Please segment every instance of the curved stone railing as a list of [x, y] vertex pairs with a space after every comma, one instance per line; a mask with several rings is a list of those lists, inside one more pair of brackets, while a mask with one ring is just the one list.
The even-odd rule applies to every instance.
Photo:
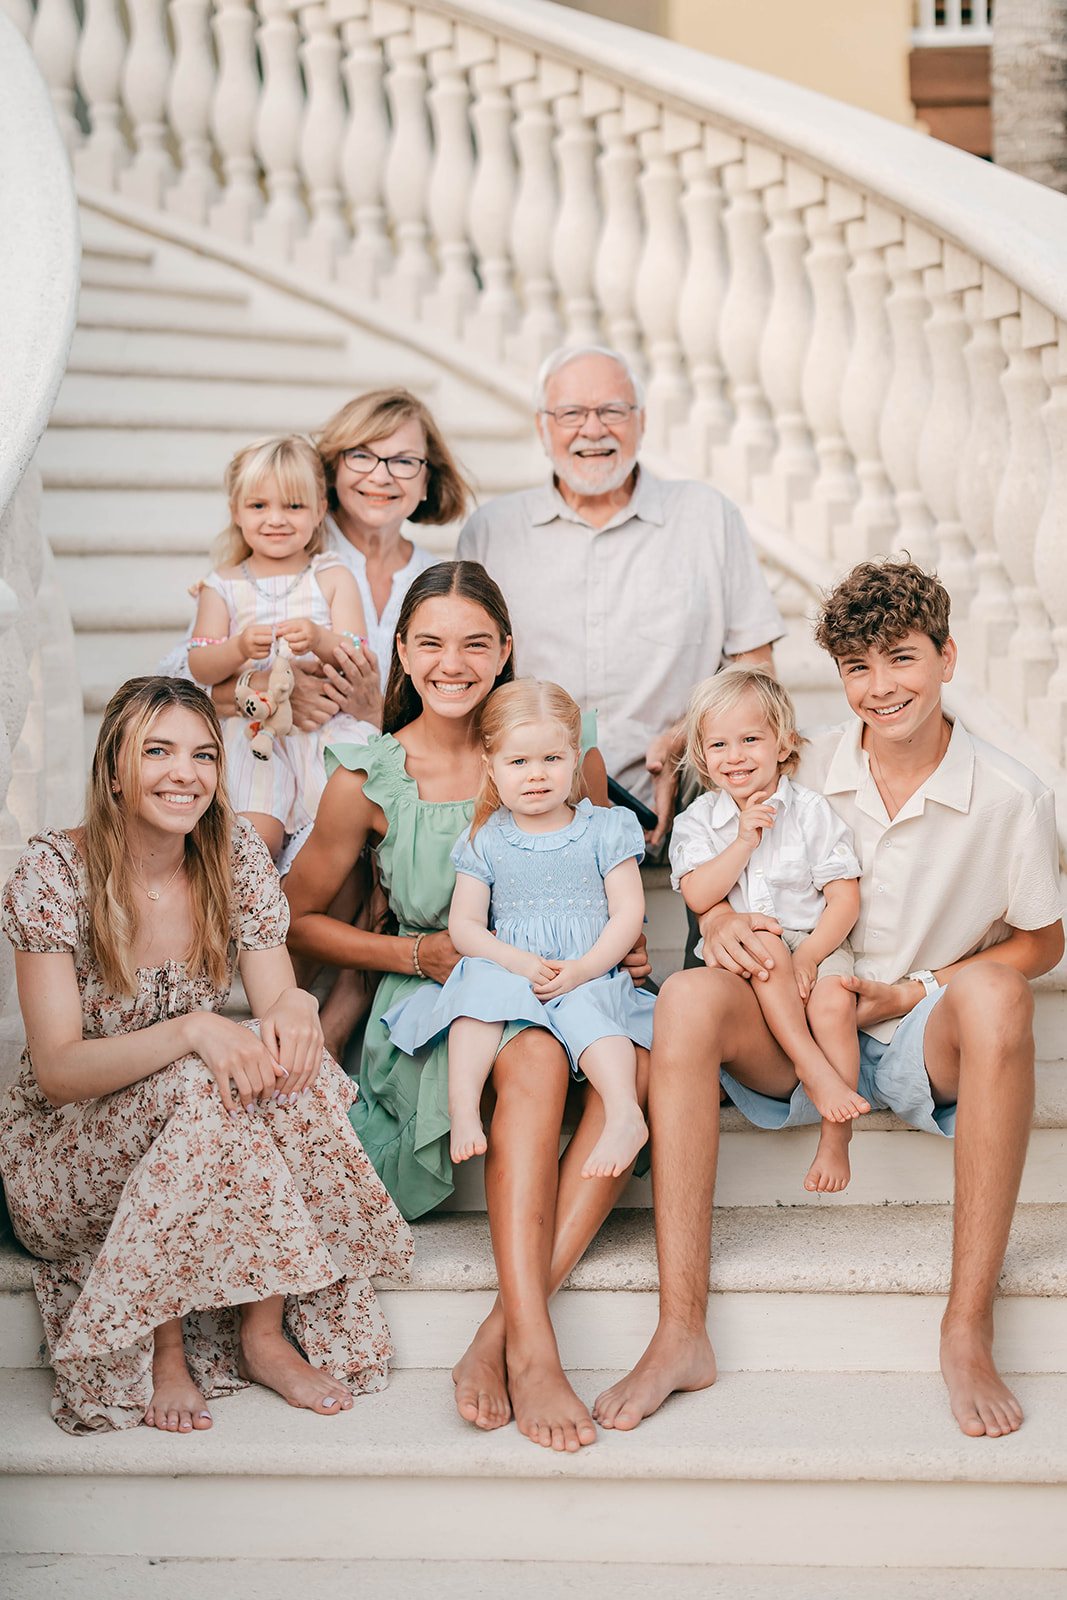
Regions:
[[[40, 478], [32, 463], [62, 377], [74, 321], [79, 263], [77, 215], [69, 169], [47, 92], [30, 53], [7, 17], [0, 13], [0, 147], [6, 155], [0, 169], [0, 301], [0, 880], [7, 877], [27, 836], [47, 821], [68, 824], [76, 819], [84, 787], [80, 697], [70, 621], [52, 578], [51, 560], [39, 528]], [[0, 956], [0, 1080], [10, 1068], [18, 1037], [18, 1014], [12, 991], [13, 961], [5, 940]]]
[[611, 342], [647, 373], [650, 447], [679, 470], [711, 477], [766, 520], [777, 558], [809, 582], [864, 554], [899, 548], [937, 567], [950, 587], [974, 702], [995, 709], [1022, 754], [1063, 782], [1067, 721], [1067, 200], [949, 147], [794, 86], [540, 0], [168, 0], [83, 0], [38, 0], [29, 33], [83, 184], [191, 223], [366, 305], [391, 308], [413, 337], [450, 335], [463, 358], [499, 375], [526, 375], [556, 342]]

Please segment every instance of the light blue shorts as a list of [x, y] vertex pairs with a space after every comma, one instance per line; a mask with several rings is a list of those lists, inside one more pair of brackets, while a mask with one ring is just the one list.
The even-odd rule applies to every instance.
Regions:
[[[899, 1025], [888, 1045], [861, 1031], [859, 1091], [874, 1110], [890, 1109], [913, 1128], [949, 1137], [954, 1136], [956, 1105], [935, 1106], [925, 1066], [923, 1043], [927, 1019], [944, 992], [943, 987], [923, 999]], [[820, 1122], [820, 1115], [799, 1083], [788, 1101], [772, 1098], [742, 1085], [723, 1068], [719, 1077], [733, 1104], [756, 1126], [771, 1129], [796, 1127]]]

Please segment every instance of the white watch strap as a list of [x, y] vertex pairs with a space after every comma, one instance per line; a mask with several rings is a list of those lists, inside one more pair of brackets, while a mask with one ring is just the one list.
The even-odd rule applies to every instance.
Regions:
[[907, 974], [907, 980], [922, 982], [926, 996], [936, 993], [940, 986], [932, 971], [928, 969], [920, 969]]

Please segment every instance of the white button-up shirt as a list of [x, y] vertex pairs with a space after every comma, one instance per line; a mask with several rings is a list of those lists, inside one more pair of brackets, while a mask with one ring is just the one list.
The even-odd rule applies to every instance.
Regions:
[[[821, 795], [782, 776], [770, 801], [777, 815], [774, 827], [765, 829], [742, 874], [727, 897], [734, 911], [766, 913], [788, 930], [809, 931], [814, 928], [827, 904], [821, 891], [827, 882], [860, 877], [860, 865], [854, 852], [850, 830]], [[740, 811], [732, 795], [713, 789], [699, 796], [675, 821], [669, 848], [672, 887], [678, 889], [683, 876], [721, 853], [737, 839]], [[702, 954], [702, 940], [695, 954]]]
[[[855, 718], [847, 724], [815, 734], [804, 748], [800, 772], [805, 782], [824, 792], [835, 812], [851, 827], [862, 870], [860, 915], [851, 936], [858, 975], [891, 984], [915, 969], [937, 970], [1005, 940], [1013, 929], [1034, 930], [1055, 923], [1062, 915], [1053, 793], [1032, 773], [1008, 755], [974, 737], [956, 719], [943, 760], [891, 822], [861, 744], [863, 724]], [[892, 1019], [868, 1030], [883, 1042], [891, 1038], [898, 1023]]]
[[641, 467], [631, 501], [597, 530], [569, 506], [552, 483], [495, 499], [473, 513], [460, 536], [456, 556], [481, 562], [503, 591], [513, 622], [516, 672], [560, 683], [586, 711], [598, 711], [598, 741], [609, 773], [645, 801], [652, 801], [653, 783], [643, 764], [650, 741], [682, 717], [692, 685], [718, 671], [725, 659], [767, 645], [785, 633], [781, 617], [770, 594], [739, 510], [712, 487], [696, 481], [664, 482]]

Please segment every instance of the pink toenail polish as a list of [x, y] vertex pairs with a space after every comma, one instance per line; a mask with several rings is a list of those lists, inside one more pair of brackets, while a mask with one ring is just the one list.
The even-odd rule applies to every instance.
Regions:
[[325, 1398], [323, 1402], [323, 1407], [324, 1409], [333, 1407], [337, 1402], [332, 1398]]

